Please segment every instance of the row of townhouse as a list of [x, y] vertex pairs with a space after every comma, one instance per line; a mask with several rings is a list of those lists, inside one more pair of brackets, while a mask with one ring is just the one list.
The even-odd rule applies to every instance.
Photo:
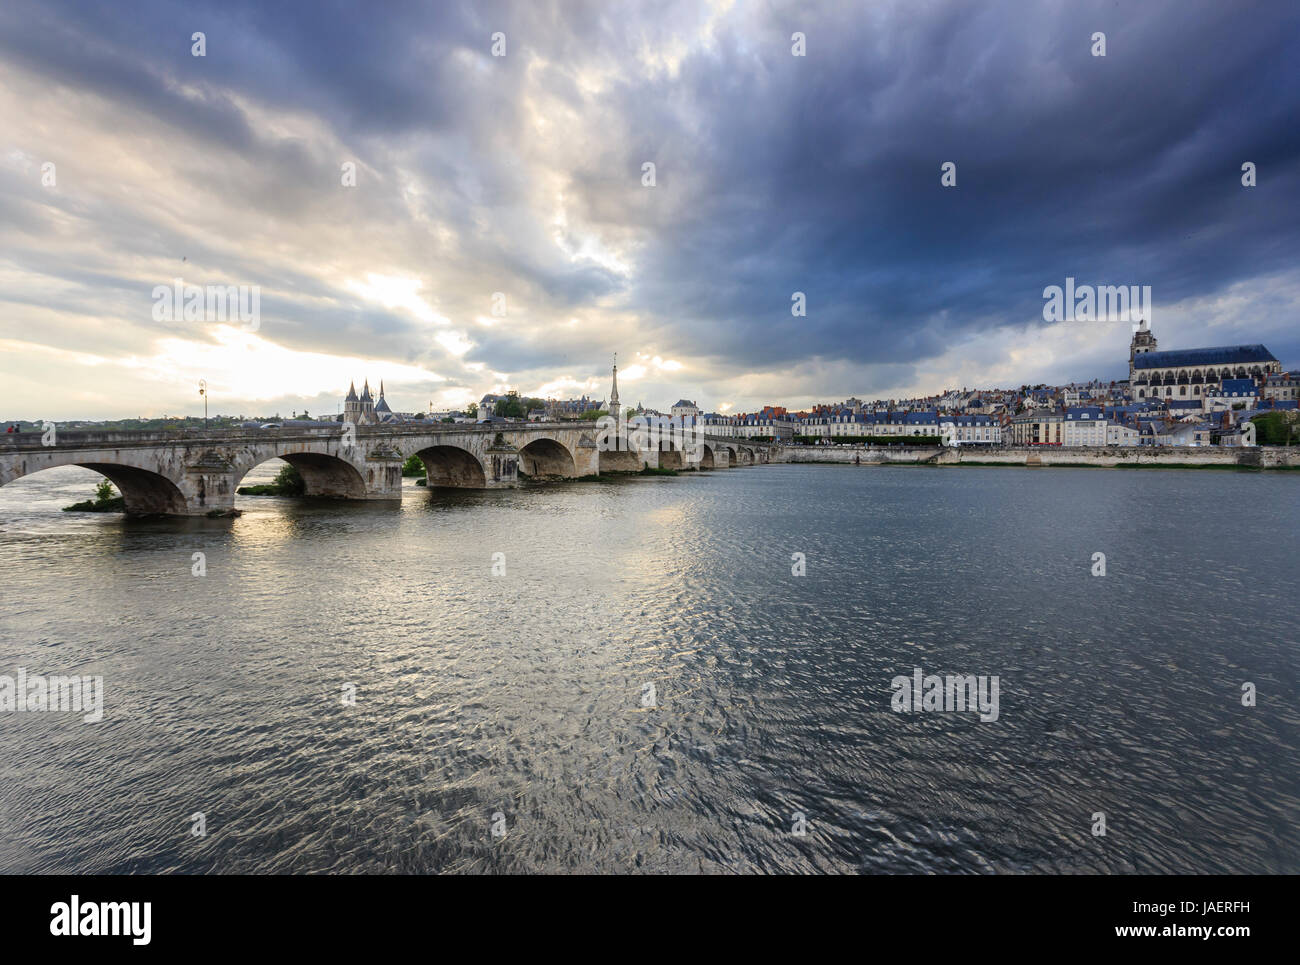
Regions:
[[880, 413], [853, 413], [840, 410], [832, 412], [816, 412], [803, 416], [799, 421], [798, 434], [834, 442], [841, 438], [925, 436], [943, 436], [947, 430], [959, 445], [995, 445], [1001, 443], [1001, 422], [989, 414], [948, 414], [933, 410], [899, 411]]
[[[1300, 372], [1279, 372], [1260, 378], [1225, 378], [1193, 398], [1128, 399], [1129, 383], [1100, 381], [1018, 390], [951, 390], [935, 398], [864, 402], [856, 398], [795, 413], [778, 406], [766, 406], [757, 413], [728, 415], [710, 413], [700, 417], [708, 434], [724, 436], [787, 439], [800, 435], [828, 443], [857, 437], [950, 436], [960, 445], [1045, 445], [1069, 447], [1226, 444], [1240, 418], [1261, 408], [1294, 407], [1300, 400]], [[1221, 429], [1206, 428], [1226, 411], [1233, 416]], [[683, 399], [673, 411], [684, 413], [695, 405]]]
[[766, 438], [789, 439], [795, 434], [795, 423], [783, 416], [765, 416], [754, 414], [725, 415], [716, 413], [709, 413], [698, 417], [706, 433], [714, 436], [744, 438]]
[[1261, 397], [1266, 400], [1285, 401], [1300, 401], [1300, 372], [1293, 371], [1273, 374], [1268, 375], [1261, 388]]
[[766, 406], [757, 413], [743, 413], [732, 415], [708, 413], [699, 417], [707, 434], [725, 437], [784, 439], [789, 441], [799, 430], [799, 419], [782, 406]]
[[1267, 409], [1218, 410], [1213, 416], [1202, 410], [1202, 401], [1188, 399], [1156, 404], [1145, 402], [1113, 407], [1087, 406], [1053, 410], [1027, 409], [1011, 417], [1005, 435], [1007, 442], [1014, 446], [1098, 447], [1103, 446], [1200, 446], [1240, 444], [1240, 423], [1261, 412], [1293, 407], [1293, 402], [1270, 402]]
[[1062, 409], [1030, 408], [1011, 416], [1005, 434], [1007, 442], [1014, 446], [1131, 446], [1139, 443], [1139, 432], [1131, 414], [1096, 406], [1082, 406]]

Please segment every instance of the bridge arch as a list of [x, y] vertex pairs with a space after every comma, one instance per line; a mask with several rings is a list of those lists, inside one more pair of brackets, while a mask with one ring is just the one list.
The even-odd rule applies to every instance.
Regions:
[[427, 486], [433, 488], [485, 488], [487, 480], [486, 472], [478, 457], [468, 450], [457, 446], [447, 445], [435, 445], [420, 450], [414, 453], [425, 466]]
[[738, 446], [729, 447], [732, 465], [748, 466], [753, 465], [755, 461], [753, 448]]
[[126, 514], [135, 516], [185, 514], [187, 501], [181, 486], [177, 481], [162, 473], [124, 463], [106, 461], [102, 459], [86, 459], [85, 454], [49, 450], [36, 453], [24, 454], [23, 458], [0, 465], [0, 486], [48, 469], [75, 466], [97, 472], [111, 481], [123, 497]]
[[95, 471], [108, 478], [123, 496], [126, 514], [131, 515], [184, 515], [187, 511], [187, 501], [179, 486], [165, 475], [136, 467], [107, 463], [78, 463], [83, 467]]
[[714, 450], [709, 444], [705, 443], [702, 446], [699, 468], [704, 469], [711, 469], [715, 468], [715, 457]]
[[576, 476], [576, 462], [570, 450], [561, 443], [553, 439], [543, 437], [529, 442], [519, 450], [519, 471], [532, 478], [547, 477], [557, 477], [571, 478]]
[[270, 453], [242, 461], [235, 470], [236, 489], [251, 469], [274, 458], [278, 458], [292, 465], [304, 480], [304, 496], [315, 497], [357, 499], [365, 499], [367, 494], [366, 481], [361, 471], [348, 460], [328, 453], [310, 452], [291, 452], [287, 453]]
[[109, 480], [122, 496], [126, 515], [134, 516], [185, 514], [187, 505], [186, 497], [175, 481], [161, 473], [124, 464], [103, 462], [78, 462], [54, 458], [42, 460], [44, 464], [28, 468], [24, 466], [5, 478], [0, 477], [0, 485], [29, 477], [46, 470], [74, 466], [98, 473]]

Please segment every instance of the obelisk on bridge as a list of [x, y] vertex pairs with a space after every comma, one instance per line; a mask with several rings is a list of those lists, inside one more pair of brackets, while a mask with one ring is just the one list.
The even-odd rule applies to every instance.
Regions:
[[608, 408], [609, 415], [615, 420], [616, 425], [620, 414], [620, 406], [617, 383], [617, 357], [615, 352], [614, 359], [612, 380], [612, 386]]

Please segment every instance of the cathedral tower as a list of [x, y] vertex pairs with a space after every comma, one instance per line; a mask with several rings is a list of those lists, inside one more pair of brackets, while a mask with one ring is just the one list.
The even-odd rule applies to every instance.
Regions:
[[1135, 360], [1138, 355], [1157, 351], [1157, 340], [1150, 330], [1146, 319], [1140, 319], [1132, 337], [1130, 349], [1129, 378], [1130, 385], [1135, 379]]

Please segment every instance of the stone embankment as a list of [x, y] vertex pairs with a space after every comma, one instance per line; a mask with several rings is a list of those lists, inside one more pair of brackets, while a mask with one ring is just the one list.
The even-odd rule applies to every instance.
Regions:
[[1291, 469], [1300, 468], [1300, 447], [1162, 447], [1158, 448], [1138, 447], [998, 447], [990, 449], [929, 447], [785, 446], [773, 454], [772, 462], [876, 465], [887, 464], [972, 465], [980, 466], [997, 465], [1039, 467], [1064, 466], [1109, 468], [1216, 468]]

